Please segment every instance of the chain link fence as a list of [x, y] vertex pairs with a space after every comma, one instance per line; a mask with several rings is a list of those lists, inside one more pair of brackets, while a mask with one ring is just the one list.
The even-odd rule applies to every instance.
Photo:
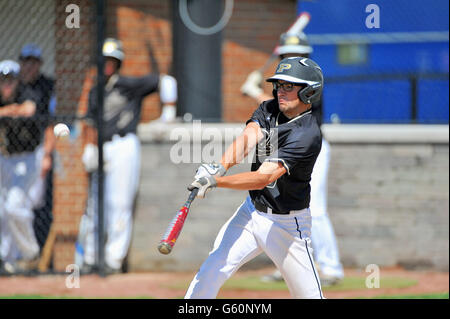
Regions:
[[[86, 202], [88, 183], [79, 160], [82, 150], [82, 116], [87, 106], [87, 91], [95, 80], [96, 2], [78, 1], [76, 5], [68, 1], [51, 0], [23, 1], [4, 0], [0, 2], [1, 40], [0, 55], [0, 125], [0, 248], [1, 274], [33, 273], [50, 271], [54, 268], [52, 255], [64, 247], [65, 242], [73, 243], [72, 237], [76, 235], [81, 212]], [[53, 132], [54, 125], [60, 122], [65, 123], [72, 129], [69, 138], [56, 138]]]
[[[0, 275], [64, 272], [75, 264], [81, 272], [105, 272], [104, 250], [106, 239], [103, 230], [105, 223], [114, 224], [103, 218], [104, 197], [103, 147], [97, 147], [97, 168], [88, 172], [83, 158], [86, 144], [96, 140], [103, 146], [103, 138], [111, 140], [112, 134], [103, 137], [104, 124], [100, 124], [98, 114], [102, 114], [103, 94], [90, 94], [97, 85], [104, 86], [105, 78], [96, 74], [98, 69], [104, 70], [105, 59], [99, 59], [104, 48], [103, 43], [106, 36], [122, 40], [128, 59], [120, 70], [127, 76], [143, 79], [145, 83], [140, 91], [136, 86], [131, 95], [139, 95], [139, 105], [146, 96], [159, 90], [159, 72], [167, 74], [170, 67], [171, 39], [169, 13], [170, 4], [163, 1], [137, 2], [133, 5], [125, 1], [53, 0], [21, 1], [5, 0], [0, 2], [0, 62], [0, 209]], [[142, 116], [145, 121], [157, 118], [163, 111], [152, 96], [142, 103]], [[53, 130], [57, 123], [67, 124], [71, 133], [66, 137], [56, 137]], [[87, 120], [88, 109], [91, 104], [98, 104], [98, 111]], [[120, 183], [115, 183], [119, 191], [126, 193], [128, 188]], [[85, 267], [88, 245], [90, 258], [89, 267]], [[128, 167], [139, 168], [139, 163], [128, 163]], [[125, 255], [121, 269], [126, 270], [127, 260]], [[134, 118], [138, 122], [141, 112], [140, 108]], [[101, 128], [96, 132], [88, 127]], [[161, 63], [155, 66], [154, 59]]]

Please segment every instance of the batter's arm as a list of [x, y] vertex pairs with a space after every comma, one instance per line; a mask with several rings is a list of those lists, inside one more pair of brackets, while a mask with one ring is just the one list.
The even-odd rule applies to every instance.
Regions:
[[44, 135], [43, 150], [44, 148], [44, 156], [41, 163], [41, 177], [45, 177], [51, 168], [52, 164], [52, 159], [51, 155], [55, 147], [56, 143], [56, 138], [53, 132], [53, 125], [49, 125], [45, 130]]
[[15, 103], [7, 105], [0, 108], [0, 117], [30, 117], [34, 115], [36, 110], [36, 103], [30, 100], [27, 100], [20, 104]]
[[263, 136], [259, 125], [255, 122], [250, 122], [246, 127], [241, 135], [236, 138], [233, 142], [227, 149], [223, 155], [220, 163], [223, 165], [226, 170], [239, 163], [245, 158], [252, 149], [256, 146], [258, 142]]
[[279, 178], [286, 173], [286, 169], [281, 163], [277, 162], [264, 162], [257, 171], [250, 172], [246, 172], [228, 176], [219, 177], [215, 177], [217, 183], [217, 187], [225, 188], [229, 188], [239, 190], [258, 190], [262, 189]]
[[89, 144], [97, 145], [98, 138], [98, 134], [96, 126], [97, 110], [98, 110], [97, 105], [96, 93], [94, 90], [90, 90], [88, 97], [88, 108], [86, 114], [84, 114], [84, 121], [81, 121], [81, 139], [83, 147]]

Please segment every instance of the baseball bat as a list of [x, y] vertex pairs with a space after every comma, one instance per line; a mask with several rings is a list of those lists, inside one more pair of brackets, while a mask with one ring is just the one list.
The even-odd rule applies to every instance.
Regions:
[[[307, 12], [302, 12], [297, 18], [296, 20], [289, 28], [286, 32], [286, 34], [290, 35], [294, 35], [300, 33], [306, 27], [309, 22], [311, 18], [309, 13]], [[259, 67], [259, 72], [264, 73], [264, 72], [278, 57], [278, 46], [279, 48], [278, 44], [273, 50], [271, 55], [264, 65], [260, 68]]]
[[298, 17], [296, 20], [290, 27], [287, 31], [286, 33], [290, 35], [295, 34], [293, 35], [297, 34], [303, 30], [309, 22], [311, 17], [310, 18], [310, 14], [307, 12], [302, 12]]
[[186, 202], [180, 209], [173, 218], [162, 238], [158, 246], [159, 252], [163, 254], [169, 254], [172, 250], [177, 240], [184, 225], [186, 219], [189, 212], [190, 206], [192, 202], [195, 198], [198, 192], [198, 188], [194, 188], [191, 192]]
[[[53, 252], [54, 245], [56, 240], [56, 228], [54, 220], [53, 220], [50, 226], [50, 228], [48, 234], [41, 252], [41, 255], [38, 264], [38, 270], [43, 273], [47, 271], [50, 264], [51, 259]], [[56, 143], [61, 137], [59, 136], [54, 136], [51, 138], [55, 137], [52, 143]], [[53, 128], [47, 128], [52, 132], [47, 134], [51, 135], [49, 136], [53, 135]], [[54, 156], [53, 159], [51, 160], [54, 160]]]
[[56, 231], [54, 222], [52, 222], [47, 238], [43, 247], [42, 251], [38, 265], [38, 270], [41, 272], [46, 272], [49, 266], [52, 255], [55, 242], [56, 238]]

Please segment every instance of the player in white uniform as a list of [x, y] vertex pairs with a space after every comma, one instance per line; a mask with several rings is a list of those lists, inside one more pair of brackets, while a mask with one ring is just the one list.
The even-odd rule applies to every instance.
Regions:
[[[174, 108], [177, 98], [177, 82], [172, 76], [152, 73], [142, 77], [126, 77], [119, 74], [119, 70], [124, 57], [121, 41], [109, 38], [104, 41], [103, 54], [106, 58], [104, 71], [106, 79], [103, 116], [104, 156], [105, 183], [104, 192], [104, 205], [106, 238], [105, 251], [106, 273], [115, 273], [120, 272], [124, 259], [127, 254], [132, 234], [132, 216], [134, 200], [139, 186], [140, 162], [141, 152], [139, 139], [136, 133], [140, 117], [143, 97], [158, 91], [163, 107], [169, 106]], [[83, 156], [83, 162], [87, 171], [91, 173], [90, 180], [90, 193], [86, 213], [82, 218], [80, 225], [80, 235], [76, 247], [76, 263], [83, 265], [82, 271], [89, 272], [96, 263], [96, 237], [97, 177], [98, 155], [94, 130], [98, 111], [96, 98], [97, 94], [97, 86], [90, 91], [88, 112], [86, 116], [87, 120], [90, 125], [87, 129], [89, 137]]]
[[[312, 234], [311, 236], [315, 254], [314, 257], [319, 266], [319, 271], [321, 275], [322, 285], [327, 286], [337, 284], [344, 276], [343, 266], [340, 261], [338, 247], [332, 224], [329, 218], [327, 207], [327, 185], [330, 155], [330, 146], [327, 140], [323, 137], [322, 144], [322, 149], [316, 163], [312, 174], [311, 189], [311, 199], [310, 206], [312, 218]], [[309, 57], [313, 50], [308, 42], [305, 34], [302, 32], [296, 35], [290, 35], [282, 34], [280, 37], [280, 44], [277, 49], [277, 53], [281, 59], [294, 56]], [[261, 85], [263, 80], [262, 75], [259, 71], [254, 71], [248, 77], [246, 81], [241, 88], [241, 92], [251, 97], [260, 103], [272, 97], [262, 90]], [[322, 100], [313, 103], [313, 112], [319, 124], [322, 125]], [[272, 274], [261, 277], [263, 281], [274, 281], [282, 280], [282, 276], [278, 270]]]
[[[293, 298], [323, 298], [320, 282], [313, 260], [310, 235], [311, 231], [311, 217], [309, 208], [310, 194], [310, 180], [314, 164], [320, 151], [322, 138], [318, 124], [311, 112], [312, 103], [320, 99], [323, 83], [322, 71], [314, 61], [306, 58], [288, 58], [281, 61], [274, 76], [268, 79], [274, 86], [274, 99], [263, 102], [248, 121], [243, 133], [237, 138], [224, 154], [220, 164], [203, 165], [197, 170], [196, 179], [187, 189], [199, 188], [197, 197], [204, 197], [208, 190], [215, 187], [249, 190], [249, 196], [221, 229], [214, 243], [214, 247], [189, 286], [185, 298], [215, 298], [222, 284], [244, 264], [264, 251], [269, 256], [283, 275]], [[257, 151], [250, 172], [224, 176], [227, 170], [243, 160], [255, 146]]]

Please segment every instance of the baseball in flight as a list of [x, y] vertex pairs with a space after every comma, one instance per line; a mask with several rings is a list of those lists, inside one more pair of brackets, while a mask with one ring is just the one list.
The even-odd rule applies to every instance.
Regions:
[[56, 137], [65, 137], [69, 135], [70, 131], [67, 125], [63, 123], [58, 123], [58, 124], [54, 126], [54, 133]]

